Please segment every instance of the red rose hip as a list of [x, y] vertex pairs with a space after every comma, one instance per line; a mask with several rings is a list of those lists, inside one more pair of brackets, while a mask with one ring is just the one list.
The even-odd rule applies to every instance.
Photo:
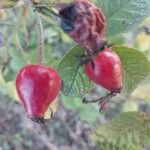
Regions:
[[90, 62], [85, 66], [85, 71], [88, 77], [94, 82], [98, 85], [102, 86], [103, 87], [111, 92], [118, 92], [121, 90], [123, 82], [122, 84], [122, 82], [123, 74], [121, 61], [117, 54], [109, 48], [105, 48], [104, 50], [100, 51], [98, 55]]
[[28, 65], [21, 69], [16, 78], [16, 88], [21, 101], [29, 117], [33, 119], [33, 120], [36, 119], [43, 118], [44, 114], [51, 102], [55, 99], [59, 92], [61, 87], [61, 79], [59, 75], [56, 70], [53, 69], [53, 68], [40, 65]]

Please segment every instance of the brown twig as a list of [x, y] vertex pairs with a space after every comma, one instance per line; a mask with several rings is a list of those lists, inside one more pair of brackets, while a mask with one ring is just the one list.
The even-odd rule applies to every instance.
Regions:
[[82, 101], [84, 103], [94, 103], [104, 101], [107, 99], [111, 99], [112, 97], [116, 96], [117, 93], [120, 93], [118, 92], [111, 92], [109, 93], [105, 96], [101, 97], [97, 99], [95, 99], [91, 101], [89, 101], [84, 97]]

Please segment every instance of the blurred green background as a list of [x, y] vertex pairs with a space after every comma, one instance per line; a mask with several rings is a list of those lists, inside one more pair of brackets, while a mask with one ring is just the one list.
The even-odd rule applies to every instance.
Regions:
[[[9, 9], [4, 12], [0, 10], [0, 65], [1, 63], [0, 79], [0, 149], [5, 150], [79, 150], [95, 150], [99, 149], [90, 139], [91, 132], [95, 129], [97, 125], [106, 123], [117, 114], [121, 112], [136, 111], [141, 111], [150, 113], [150, 77], [147, 77], [130, 96], [126, 97], [121, 94], [116, 97], [110, 102], [109, 107], [105, 110], [103, 115], [98, 113], [98, 106], [94, 104], [82, 104], [81, 99], [77, 98], [67, 97], [62, 94], [60, 94], [56, 104], [54, 104], [53, 108], [56, 112], [53, 117], [45, 125], [39, 125], [32, 122], [27, 118], [23, 108], [18, 101], [18, 97], [15, 88], [15, 77], [18, 71], [25, 65], [29, 63], [37, 64], [38, 60], [37, 36], [34, 13], [31, 8], [21, 7], [18, 7]], [[52, 66], [56, 68], [60, 60], [68, 50], [74, 46], [75, 44], [59, 27], [56, 20], [50, 20], [47, 22], [43, 20], [45, 41], [45, 65]], [[144, 53], [146, 57], [150, 60], [150, 18], [148, 18], [133, 30], [118, 36], [112, 37], [113, 40], [109, 39], [115, 43], [120, 43], [138, 49]], [[106, 91], [100, 87], [94, 86], [93, 88], [87, 96], [90, 99], [104, 95]], [[46, 117], [50, 118], [50, 112], [47, 112]]]

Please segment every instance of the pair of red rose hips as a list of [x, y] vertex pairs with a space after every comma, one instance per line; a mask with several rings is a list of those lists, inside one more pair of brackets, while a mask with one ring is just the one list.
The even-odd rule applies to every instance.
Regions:
[[[42, 123], [44, 114], [51, 102], [55, 99], [59, 92], [61, 88], [61, 78], [57, 71], [52, 68], [44, 66], [38, 65], [28, 65], [23, 68], [20, 71], [17, 76], [16, 81], [16, 87], [18, 94], [25, 109], [28, 115], [31, 119], [40, 123]], [[121, 62], [117, 54], [110, 49], [111, 48], [107, 48], [102, 51], [90, 62], [85, 66], [85, 71], [88, 77], [98, 85], [99, 85], [112, 92], [119, 92], [122, 86], [122, 69]], [[94, 62], [94, 67], [93, 65]]]

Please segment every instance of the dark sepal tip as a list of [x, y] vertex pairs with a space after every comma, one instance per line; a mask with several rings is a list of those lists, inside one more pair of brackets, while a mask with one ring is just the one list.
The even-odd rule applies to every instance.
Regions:
[[62, 20], [61, 21], [61, 28], [66, 32], [71, 32], [74, 28], [72, 24], [66, 21]]
[[74, 4], [70, 4], [72, 5], [69, 5], [66, 7], [60, 10], [59, 14], [61, 17], [61, 18], [70, 22], [74, 22], [76, 20], [77, 16], [77, 14], [76, 9]]
[[101, 108], [100, 107], [99, 112], [100, 114], [104, 115], [103, 109]]
[[47, 121], [43, 118], [45, 117], [31, 117], [30, 119], [34, 122], [38, 123], [39, 124], [43, 124]]
[[88, 102], [85, 97], [82, 99], [82, 103], [87, 104]]

